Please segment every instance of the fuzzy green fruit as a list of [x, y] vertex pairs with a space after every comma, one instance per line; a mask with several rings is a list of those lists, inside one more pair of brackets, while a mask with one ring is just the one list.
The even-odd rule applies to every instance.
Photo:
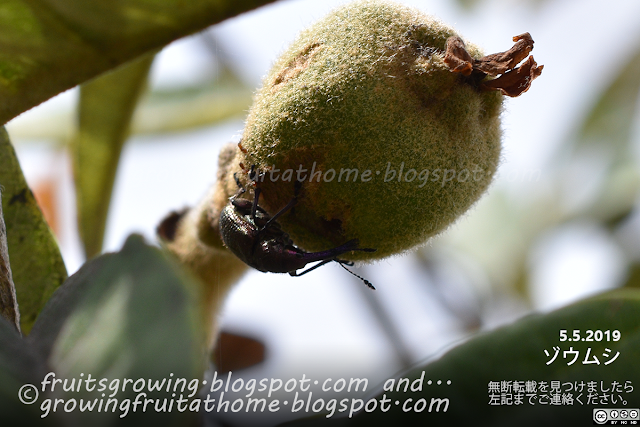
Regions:
[[[345, 259], [368, 259], [381, 258], [410, 249], [442, 231], [475, 203], [491, 183], [499, 162], [501, 145], [500, 115], [503, 95], [498, 92], [481, 91], [458, 73], [453, 73], [443, 61], [447, 39], [456, 35], [453, 29], [416, 10], [383, 1], [359, 1], [338, 9], [301, 34], [276, 63], [264, 82], [249, 113], [239, 152], [225, 182], [228, 194], [238, 190], [231, 173], [237, 172], [246, 183], [248, 168], [253, 165], [264, 174], [256, 185], [262, 189], [260, 206], [273, 215], [293, 198], [295, 179], [303, 181], [296, 208], [277, 220], [297, 245], [308, 251], [324, 250], [357, 238], [361, 247], [376, 248], [374, 253], [355, 252]], [[467, 51], [476, 59], [482, 56], [478, 49], [467, 43]]]

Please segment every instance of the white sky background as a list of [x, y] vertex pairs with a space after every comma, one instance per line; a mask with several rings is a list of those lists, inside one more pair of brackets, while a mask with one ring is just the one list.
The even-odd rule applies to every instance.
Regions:
[[[506, 50], [512, 45], [511, 37], [528, 30], [535, 40], [534, 58], [546, 68], [531, 90], [521, 97], [507, 101], [504, 119], [504, 158], [496, 188], [503, 188], [524, 199], [531, 185], [508, 181], [505, 176], [540, 169], [542, 185], [555, 149], [589, 107], [610, 76], [625, 60], [640, 39], [640, 1], [556, 0], [536, 9], [511, 1], [487, 1], [470, 12], [462, 11], [452, 0], [400, 1], [419, 8], [456, 28], [466, 38], [481, 46], [488, 53]], [[368, 307], [362, 301], [364, 286], [336, 265], [327, 266], [301, 278], [250, 271], [230, 295], [222, 324], [231, 329], [265, 338], [269, 349], [268, 363], [247, 371], [246, 376], [273, 376], [280, 372], [342, 371], [349, 376], [367, 375], [378, 380], [393, 374], [400, 366], [393, 349], [379, 331]], [[170, 211], [195, 204], [214, 180], [219, 147], [242, 133], [242, 120], [230, 121], [217, 127], [159, 137], [136, 137], [126, 146], [119, 170], [107, 230], [105, 250], [118, 250], [130, 232], [140, 232], [153, 242], [155, 225]], [[534, 279], [534, 302], [537, 309], [550, 309], [611, 286], [621, 273], [620, 252], [598, 228], [586, 223], [565, 228], [561, 233], [543, 238], [531, 262], [538, 267]], [[465, 336], [460, 326], [424, 289], [425, 276], [419, 275], [411, 257], [396, 257], [367, 268], [365, 275], [378, 287], [375, 295], [390, 315], [414, 362], [434, 355], [452, 342]], [[273, 61], [299, 31], [345, 1], [288, 0], [226, 21], [214, 29], [219, 42], [246, 80], [257, 87]], [[210, 64], [197, 37], [176, 42], [160, 54], [154, 65], [152, 83], [157, 86], [187, 85], [204, 77]], [[36, 179], [46, 165], [63, 162], [64, 157], [41, 144], [16, 143], [28, 180]], [[77, 237], [68, 232], [61, 241], [68, 268], [74, 272], [82, 262]], [[76, 100], [73, 90], [22, 116], [19, 120], [65, 108]], [[524, 312], [517, 308], [496, 314], [498, 324]], [[72, 229], [72, 194], [66, 194], [67, 230]], [[452, 228], [451, 234], [463, 229], [473, 211]], [[63, 178], [70, 188], [70, 176]]]

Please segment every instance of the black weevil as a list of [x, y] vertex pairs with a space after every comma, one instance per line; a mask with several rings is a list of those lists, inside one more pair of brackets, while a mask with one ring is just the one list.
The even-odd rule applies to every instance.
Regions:
[[[251, 267], [263, 272], [288, 273], [293, 276], [301, 276], [327, 263], [334, 261], [338, 263], [350, 273], [359, 278], [371, 289], [376, 289], [369, 281], [348, 270], [345, 266], [352, 266], [353, 262], [337, 258], [342, 254], [352, 251], [374, 252], [376, 249], [358, 247], [359, 243], [357, 239], [350, 240], [344, 244], [328, 250], [317, 252], [307, 252], [297, 247], [281, 228], [277, 219], [292, 209], [297, 203], [297, 197], [302, 183], [296, 180], [293, 199], [275, 215], [271, 216], [258, 205], [260, 188], [255, 187], [253, 201], [237, 197], [246, 191], [235, 175], [233, 175], [240, 189], [237, 194], [230, 198], [229, 202], [220, 215], [219, 225], [221, 237], [226, 247], [230, 249], [238, 258]], [[300, 273], [296, 271], [313, 262], [320, 262]], [[256, 173], [253, 166], [249, 175], [250, 179], [254, 180]]]

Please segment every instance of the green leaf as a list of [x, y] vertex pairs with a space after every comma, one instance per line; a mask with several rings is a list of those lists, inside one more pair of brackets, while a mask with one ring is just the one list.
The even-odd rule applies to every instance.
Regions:
[[[215, 124], [224, 120], [245, 115], [252, 101], [253, 89], [235, 78], [224, 75], [220, 78], [195, 87], [157, 91], [153, 91], [139, 101], [132, 121], [130, 133], [134, 135], [183, 131]], [[68, 144], [76, 130], [76, 113], [70, 109], [61, 108], [53, 113], [42, 116], [23, 116], [18, 120], [12, 121], [6, 126], [15, 143], [20, 144], [20, 139], [43, 139], [58, 146]]]
[[[170, 379], [185, 378], [187, 382], [201, 379], [203, 375], [205, 350], [199, 324], [198, 307], [195, 292], [196, 286], [158, 249], [146, 245], [140, 236], [131, 236], [120, 252], [101, 256], [87, 263], [55, 293], [35, 324], [29, 340], [60, 378], [80, 378], [81, 374], [99, 379], [105, 378], [110, 382], [119, 379]], [[183, 425], [195, 414], [182, 413], [160, 414], [139, 411], [128, 415], [122, 420], [131, 425]], [[82, 419], [81, 425], [97, 425], [116, 420], [120, 412], [110, 415], [91, 413], [76, 414]], [[117, 399], [134, 398], [137, 393], [128, 388], [118, 394]], [[86, 399], [101, 398], [99, 393], [85, 393], [80, 396]], [[171, 393], [161, 393], [158, 397], [171, 399]], [[154, 395], [146, 390], [150, 399]]]
[[[498, 330], [480, 335], [453, 349], [434, 362], [413, 370], [403, 377], [409, 378], [411, 383], [424, 374], [422, 392], [400, 391], [378, 393], [378, 403], [384, 394], [391, 402], [389, 412], [382, 412], [379, 407], [371, 413], [361, 412], [350, 419], [328, 420], [324, 417], [313, 420], [302, 420], [286, 424], [292, 426], [335, 425], [354, 426], [441, 426], [459, 425], [492, 426], [591, 425], [594, 407], [640, 408], [640, 367], [638, 363], [640, 356], [640, 290], [625, 289], [599, 295], [548, 314], [532, 315]], [[572, 393], [575, 400], [580, 394], [581, 406], [576, 399], [572, 405], [531, 404], [526, 394], [521, 405], [490, 405], [489, 385], [490, 381], [526, 381], [547, 382], [547, 390], [551, 381], [559, 381], [564, 393], [568, 387], [567, 383], [595, 381], [601, 397], [600, 387], [611, 389], [611, 383], [616, 380], [624, 389], [625, 381], [630, 381], [634, 391], [615, 393], [616, 404], [611, 401], [611, 391], [606, 403], [587, 404], [587, 391]], [[560, 341], [560, 329], [566, 329], [570, 338], [574, 330], [581, 331], [581, 338], [588, 338], [587, 330], [620, 330], [622, 338], [618, 341]], [[402, 411], [402, 405], [408, 398], [412, 398], [411, 406], [422, 398], [426, 399], [427, 409], [420, 413]], [[448, 398], [450, 403], [446, 413], [435, 411], [435, 403], [431, 414], [428, 410], [432, 398]], [[601, 364], [583, 364], [590, 347], [589, 361], [596, 356]], [[579, 358], [572, 365], [573, 354], [569, 353], [565, 358], [564, 351], [579, 350]], [[547, 365], [555, 353], [554, 347], [561, 349], [555, 361]], [[618, 351], [620, 355], [611, 364], [603, 365], [615, 357]], [[501, 390], [496, 393], [500, 403]], [[622, 404], [618, 394], [627, 402]], [[445, 385], [449, 379], [452, 385]]]
[[19, 310], [17, 302], [15, 287], [12, 276], [6, 237], [6, 228], [2, 211], [2, 188], [0, 185], [0, 316], [4, 318], [15, 326], [16, 330], [20, 333], [19, 314]]
[[38, 314], [49, 298], [67, 277], [67, 272], [55, 239], [42, 214], [25, 180], [13, 148], [4, 127], [0, 132], [0, 183], [4, 188], [2, 202], [7, 232], [7, 239], [12, 271], [20, 312], [21, 329], [25, 334], [29, 332]]
[[[619, 68], [618, 73], [601, 94], [581, 124], [575, 137], [573, 137], [569, 146], [572, 150], [570, 161], [575, 162], [584, 160], [592, 172], [596, 177], [601, 173], [598, 191], [582, 213], [615, 228], [617, 221], [633, 210], [636, 195], [640, 188], [640, 175], [634, 160], [634, 147], [632, 135], [640, 91], [640, 44], [637, 50], [623, 66]], [[600, 164], [598, 168], [593, 166], [596, 159]]]
[[[3, 425], [52, 425], [41, 419], [39, 409], [39, 402], [29, 405], [22, 403], [18, 397], [18, 393], [23, 385], [32, 384], [38, 387], [46, 372], [44, 363], [35, 353], [28, 343], [18, 334], [13, 326], [3, 319], [0, 319], [0, 409]], [[26, 397], [36, 396], [31, 390]]]
[[159, 133], [181, 131], [214, 124], [232, 117], [245, 115], [251, 104], [254, 89], [249, 87], [229, 71], [214, 81], [200, 87], [178, 90], [152, 92], [142, 101], [134, 116], [131, 133], [140, 134]]
[[470, 10], [473, 9], [478, 6], [481, 1], [482, 0], [456, 0], [457, 4], [462, 8], [466, 10]]
[[620, 69], [619, 73], [604, 91], [588, 114], [579, 131], [578, 138], [579, 144], [587, 146], [597, 144], [605, 145], [611, 149], [626, 157], [640, 91], [640, 48], [635, 55]]
[[[472, 11], [484, 4], [489, 3], [485, 0], [456, 0], [459, 6], [468, 11]], [[550, 0], [520, 0], [517, 2], [522, 4], [539, 8], [546, 5]]]
[[187, 2], [180, 0], [112, 0], [108, 1], [66, 0], [4, 0], [0, 6], [0, 97], [3, 101], [0, 107], [0, 123], [5, 123], [12, 118], [53, 96], [150, 51], [158, 49], [176, 39], [201, 30], [220, 21], [273, 1], [269, 0], [192, 0]]
[[101, 253], [108, 212], [118, 164], [123, 145], [128, 136], [131, 120], [139, 97], [146, 85], [147, 77], [154, 55], [148, 54], [114, 71], [81, 86], [79, 110], [79, 120], [78, 133], [72, 145], [79, 230], [87, 258], [91, 258]]

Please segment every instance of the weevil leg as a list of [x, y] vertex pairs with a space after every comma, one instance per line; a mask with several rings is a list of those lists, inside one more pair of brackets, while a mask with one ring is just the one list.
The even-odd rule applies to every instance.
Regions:
[[288, 273], [292, 276], [297, 277], [298, 277], [310, 272], [330, 262], [335, 261], [336, 260], [332, 258], [330, 259], [326, 259], [311, 267], [299, 273], [295, 270]]
[[251, 217], [255, 222], [256, 216], [256, 212], [258, 208], [258, 204], [260, 192], [261, 192], [260, 188], [256, 187], [254, 190], [254, 200], [251, 211]]
[[266, 174], [264, 171], [256, 170], [256, 166], [252, 165], [248, 174], [249, 180], [253, 182], [256, 187], [258, 182], [262, 182], [264, 177]]
[[294, 198], [297, 199], [299, 194], [302, 187], [302, 181], [298, 180], [296, 180], [296, 182], [294, 184]]
[[234, 179], [236, 183], [239, 188], [239, 189], [244, 190], [246, 191], [239, 179], [236, 171], [236, 173], [233, 174]]
[[[296, 180], [296, 181], [294, 184], [294, 198], [296, 201], [297, 202], [300, 191], [302, 187], [302, 181], [298, 180]], [[291, 213], [293, 214], [295, 210], [295, 204], [291, 209]]]
[[246, 192], [246, 188], [244, 188], [239, 179], [236, 172], [233, 176], [236, 183], [239, 188], [235, 195], [231, 198], [233, 199], [235, 199], [237, 198], [245, 192]]
[[250, 181], [256, 182], [257, 173], [255, 169], [255, 165], [251, 165], [251, 167], [248, 176]]
[[264, 228], [265, 228], [270, 224], [275, 221], [281, 216], [287, 212], [297, 204], [297, 200], [298, 199], [294, 198], [284, 207], [279, 211], [272, 217], [269, 220], [265, 225]]
[[[263, 228], [266, 228], [270, 224], [275, 221], [284, 214], [293, 208], [297, 204], [298, 200], [297, 198], [303, 182], [296, 180], [294, 187], [294, 198], [284, 207], [279, 211], [272, 217], [268, 221]], [[253, 204], [255, 205], [258, 203], [256, 198], [256, 203]]]
[[[261, 235], [267, 230], [272, 223], [276, 223], [277, 219], [292, 208], [297, 203], [297, 199], [294, 198], [284, 207], [266, 222], [258, 231], [255, 237], [254, 243], [252, 247], [252, 254], [255, 253], [256, 248], [260, 240]], [[258, 198], [260, 193], [260, 189], [256, 187], [254, 201], [251, 212], [251, 217], [255, 224], [255, 216], [256, 210], [260, 209], [260, 211], [265, 212], [264, 210], [258, 207]]]

